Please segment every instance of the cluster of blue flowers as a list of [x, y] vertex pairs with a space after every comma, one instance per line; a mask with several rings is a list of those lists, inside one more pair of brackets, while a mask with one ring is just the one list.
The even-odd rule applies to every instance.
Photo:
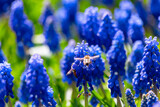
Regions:
[[108, 80], [108, 86], [111, 90], [111, 96], [116, 98], [118, 96], [116, 95], [121, 96], [121, 94], [119, 84], [118, 77], [120, 76], [123, 80], [125, 77], [125, 68], [124, 70], [126, 59], [126, 52], [124, 48], [124, 36], [122, 32], [123, 31], [117, 31], [117, 32], [114, 37], [112, 43], [112, 45], [109, 50], [107, 54], [107, 58], [110, 65], [110, 72], [111, 74]]
[[0, 74], [0, 106], [3, 107], [5, 106], [4, 97], [5, 99], [6, 91], [6, 85], [5, 81]]
[[126, 91], [126, 95], [127, 101], [130, 107], [136, 107], [135, 101], [133, 97], [133, 94], [132, 94], [130, 89], [127, 89]]
[[135, 73], [137, 63], [140, 62], [143, 56], [143, 52], [144, 48], [142, 41], [137, 41], [133, 44], [132, 53], [128, 56], [127, 67], [127, 71], [126, 75], [129, 82], [132, 82], [133, 77]]
[[[22, 91], [20, 92], [19, 93], [20, 101], [22, 101], [24, 103], [31, 102], [33, 101], [32, 105], [37, 105], [35, 106], [44, 105], [47, 107], [50, 106], [55, 107], [56, 103], [53, 98], [53, 92], [51, 88], [49, 86], [49, 78], [47, 74], [46, 70], [43, 65], [43, 60], [38, 54], [34, 54], [30, 59], [28, 63], [29, 64], [28, 67], [24, 73], [23, 73], [22, 77], [22, 82], [21, 87], [19, 91]], [[26, 94], [28, 95], [23, 95]]]
[[10, 19], [9, 21], [11, 29], [15, 32], [16, 36], [17, 44], [17, 53], [19, 57], [24, 58], [26, 53], [25, 52], [26, 49], [33, 46], [32, 39], [33, 33], [34, 35], [33, 25], [31, 21], [29, 20], [28, 19], [25, 13], [24, 14], [23, 3], [21, 0], [17, 0], [13, 2], [11, 8]]

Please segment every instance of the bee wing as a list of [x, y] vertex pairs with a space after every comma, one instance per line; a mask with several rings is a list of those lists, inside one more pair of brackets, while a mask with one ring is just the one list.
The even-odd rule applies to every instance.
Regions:
[[66, 76], [67, 75], [71, 74], [73, 69], [71, 69], [67, 72]]
[[74, 58], [74, 60], [78, 60], [82, 61], [84, 58]]
[[90, 57], [90, 59], [95, 59], [99, 58], [99, 55], [94, 56]]

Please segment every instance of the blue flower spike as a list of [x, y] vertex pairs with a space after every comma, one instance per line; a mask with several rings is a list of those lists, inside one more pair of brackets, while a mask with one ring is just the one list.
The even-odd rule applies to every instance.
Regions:
[[4, 100], [6, 93], [6, 85], [5, 81], [0, 74], [0, 105], [1, 107], [5, 107], [5, 103]]
[[146, 94], [148, 94], [147, 99], [148, 99], [147, 102], [147, 107], [153, 107], [153, 104], [157, 102], [158, 100], [158, 99], [154, 92], [152, 91], [150, 91]]
[[143, 94], [141, 103], [141, 107], [148, 107], [147, 102], [148, 100], [145, 94]]
[[135, 101], [133, 95], [134, 94], [132, 94], [130, 89], [127, 89], [126, 91], [126, 95], [127, 101], [130, 107], [136, 107]]

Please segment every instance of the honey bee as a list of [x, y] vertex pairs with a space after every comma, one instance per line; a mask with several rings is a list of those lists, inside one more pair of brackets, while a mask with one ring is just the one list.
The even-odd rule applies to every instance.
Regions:
[[92, 57], [88, 55], [84, 56], [84, 58], [73, 58], [76, 60], [83, 61], [83, 64], [87, 66], [89, 66], [90, 63], [91, 65], [91, 59], [94, 59], [99, 58], [99, 55], [93, 56]]
[[[87, 66], [89, 66], [90, 63], [91, 65], [91, 59], [95, 59], [99, 58], [99, 55], [93, 56], [92, 57], [88, 55], [84, 56], [84, 58], [73, 58], [76, 60], [83, 61], [83, 64]], [[75, 68], [74, 70], [73, 68], [74, 67], [72, 67], [74, 63], [73, 63], [70, 70], [68, 71], [66, 75], [68, 75], [72, 73], [73, 71], [74, 76], [77, 77], [76, 72]]]

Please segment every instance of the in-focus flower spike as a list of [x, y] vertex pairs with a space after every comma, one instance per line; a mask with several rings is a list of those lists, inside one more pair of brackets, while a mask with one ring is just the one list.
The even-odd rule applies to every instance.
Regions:
[[3, 79], [1, 75], [0, 76], [0, 107], [5, 107], [4, 96], [5, 98], [6, 92], [6, 84], [4, 79]]
[[33, 31], [33, 26], [32, 22], [28, 20], [26, 15], [25, 14], [23, 10], [23, 2], [21, 0], [17, 0], [12, 3], [10, 18], [10, 26], [12, 29], [16, 34], [17, 38], [17, 42], [23, 42], [24, 45], [28, 47], [34, 46], [33, 45], [32, 41]]
[[148, 99], [147, 99], [146, 95], [144, 95], [142, 96], [141, 107], [148, 107], [147, 103]]
[[118, 79], [119, 76], [123, 78], [125, 77], [125, 69], [124, 69], [126, 58], [126, 52], [124, 48], [124, 36], [122, 32], [122, 31], [119, 30], [115, 35], [112, 42], [112, 45], [109, 50], [107, 54], [107, 58], [110, 65], [110, 68], [111, 74], [108, 81], [108, 86], [111, 90], [111, 96], [116, 98], [118, 94], [121, 98], [121, 94], [119, 84], [120, 86]]
[[134, 7], [134, 6], [130, 0], [123, 0], [125, 1], [121, 1], [119, 6], [120, 8], [121, 9], [127, 11], [131, 16], [132, 11]]
[[21, 107], [21, 105], [20, 101], [16, 101], [15, 106], [16, 107]]
[[98, 86], [102, 83], [100, 82], [104, 82], [104, 78], [103, 77], [105, 69], [105, 63], [103, 59], [101, 57], [101, 51], [100, 46], [99, 48], [97, 44], [96, 46], [91, 45], [89, 48], [90, 52], [90, 56], [98, 56], [96, 55], [100, 56], [95, 60], [92, 61], [92, 63], [95, 69], [94, 69], [92, 74], [93, 80], [93, 84], [96, 86]]
[[135, 73], [137, 63], [140, 62], [143, 56], [144, 49], [144, 45], [143, 45], [142, 41], [136, 41], [133, 45], [132, 52], [129, 56], [127, 62], [127, 74], [126, 75], [129, 82], [132, 82], [133, 77]]
[[160, 107], [160, 101], [156, 102], [153, 106], [154, 107]]
[[95, 45], [99, 44], [99, 37], [97, 35], [99, 26], [98, 13], [98, 8], [96, 7], [91, 7], [93, 6], [89, 7], [85, 10], [84, 16], [85, 14], [84, 18], [85, 16], [85, 21], [83, 25], [83, 34], [85, 39], [89, 45]]
[[157, 102], [158, 100], [158, 99], [154, 92], [152, 91], [150, 91], [146, 94], [148, 94], [147, 99], [148, 99], [147, 102], [147, 107], [153, 107], [153, 104]]
[[68, 41], [71, 37], [70, 28], [70, 26], [71, 24], [69, 20], [69, 17], [66, 10], [64, 9], [66, 8], [60, 8], [57, 12], [58, 15], [57, 15], [61, 25], [61, 28], [62, 32], [65, 36]]
[[46, 22], [46, 21], [49, 16], [53, 18], [54, 21], [54, 11], [49, 3], [50, 2], [46, 3], [43, 11], [42, 14], [39, 19], [40, 24], [44, 26]]
[[137, 12], [139, 16], [142, 20], [144, 24], [144, 25], [148, 24], [148, 12], [144, 6], [142, 1], [138, 0], [135, 2], [135, 7]]
[[99, 102], [96, 97], [92, 97], [90, 103], [92, 106], [93, 107], [97, 107], [97, 105]]
[[128, 42], [128, 37], [127, 33], [128, 31], [128, 27], [129, 23], [128, 22], [130, 18], [130, 14], [125, 10], [119, 9], [115, 9], [114, 14], [116, 21], [116, 23], [118, 28], [123, 31], [125, 39], [125, 42]]
[[75, 22], [75, 19], [78, 7], [78, 0], [62, 0], [63, 7], [64, 7], [67, 12], [68, 18], [69, 16], [69, 21], [71, 22]]
[[29, 97], [29, 93], [28, 89], [26, 85], [26, 76], [27, 72], [25, 71], [24, 71], [21, 76], [21, 80], [20, 87], [18, 90], [18, 95], [20, 102], [24, 103], [25, 104], [29, 103], [28, 102]]
[[83, 34], [83, 25], [85, 22], [85, 20], [84, 13], [79, 13], [81, 12], [77, 13], [76, 18], [76, 23], [77, 29], [80, 39], [85, 39], [84, 35]]
[[0, 63], [4, 63], [2, 62], [6, 61], [6, 57], [5, 57], [3, 52], [1, 48], [1, 42], [0, 44]]
[[3, 76], [1, 77], [5, 80], [6, 94], [7, 99], [6, 97], [6, 102], [8, 102], [8, 97], [14, 98], [13, 91], [12, 90], [13, 84], [13, 80], [14, 78], [11, 74], [12, 69], [11, 68], [9, 63], [5, 62], [1, 63], [0, 64], [0, 74]]
[[158, 18], [160, 15], [160, 10], [159, 12], [160, 8], [160, 0], [151, 0], [150, 3], [150, 8], [151, 12], [156, 19], [158, 19]]
[[56, 103], [57, 104], [53, 97], [53, 89], [49, 86], [48, 85], [47, 91], [47, 95], [43, 97], [43, 103], [45, 106], [46, 107], [56, 107]]
[[59, 51], [60, 47], [59, 46], [59, 36], [54, 27], [54, 23], [53, 18], [49, 16], [46, 21], [46, 23], [44, 27], [44, 32], [45, 40], [45, 44], [47, 44], [51, 51], [54, 53], [58, 51]]
[[15, 0], [1, 0], [0, 3], [0, 16], [7, 12], [9, 9], [11, 5], [11, 3]]
[[[147, 37], [145, 41], [146, 45], [144, 49], [143, 58], [142, 57], [143, 62], [144, 62], [142, 71], [141, 72], [141, 76], [140, 78], [146, 86], [144, 86], [147, 90], [148, 86], [149, 85], [150, 85], [149, 88], [152, 84], [153, 83], [155, 87], [153, 88], [157, 87], [155, 85], [158, 78], [157, 77], [158, 72], [157, 70], [159, 66], [158, 62], [160, 61], [160, 54], [159, 50], [157, 46], [159, 43], [158, 44], [157, 39], [155, 36], [152, 41], [152, 39], [151, 35], [147, 40]], [[156, 90], [155, 88], [154, 90]]]
[[133, 95], [134, 94], [132, 94], [130, 89], [126, 89], [126, 95], [127, 101], [130, 107], [136, 107], [135, 101]]
[[49, 78], [46, 71], [45, 67], [43, 65], [43, 59], [41, 59], [41, 58], [38, 54], [34, 54], [29, 60], [28, 64], [28, 69], [25, 71], [27, 72], [26, 77], [26, 85], [29, 91], [29, 100], [30, 102], [34, 101], [33, 102], [32, 106], [33, 105], [39, 106], [40, 102], [42, 104], [41, 100], [44, 100], [42, 99], [47, 97], [43, 97], [47, 95], [47, 93], [46, 89], [47, 89], [49, 85]]
[[132, 43], [133, 43], [138, 40], [139, 40], [143, 41], [141, 42], [144, 43], [144, 32], [143, 23], [139, 16], [137, 14], [133, 14], [130, 19], [129, 21], [128, 36], [130, 39], [131, 37]]
[[100, 43], [99, 44], [101, 48], [104, 52], [107, 52], [109, 49], [112, 43], [112, 40], [114, 36], [117, 31], [115, 24], [112, 19], [112, 17], [108, 14], [110, 13], [106, 12], [104, 13], [103, 14], [102, 19], [101, 19], [99, 28], [97, 36], [99, 36], [100, 40]]
[[74, 81], [76, 81], [76, 78], [73, 73], [72, 73], [68, 75], [67, 76], [67, 72], [71, 69], [72, 64], [74, 61], [74, 55], [75, 41], [74, 40], [70, 40], [68, 46], [64, 49], [63, 54], [64, 54], [62, 59], [61, 60], [61, 64], [60, 62], [61, 68], [61, 72], [63, 77], [63, 81], [65, 82], [69, 82], [67, 83], [70, 84]]
[[[146, 87], [143, 87], [146, 85], [145, 82], [143, 82], [140, 78], [141, 74], [140, 76], [141, 71], [143, 68], [143, 61], [140, 61], [138, 64], [137, 62], [136, 69], [132, 82], [133, 88], [135, 91], [135, 97], [139, 97], [139, 95], [143, 95], [141, 94], [145, 93], [146, 89]], [[148, 86], [147, 88], [149, 88], [149, 83]]]

